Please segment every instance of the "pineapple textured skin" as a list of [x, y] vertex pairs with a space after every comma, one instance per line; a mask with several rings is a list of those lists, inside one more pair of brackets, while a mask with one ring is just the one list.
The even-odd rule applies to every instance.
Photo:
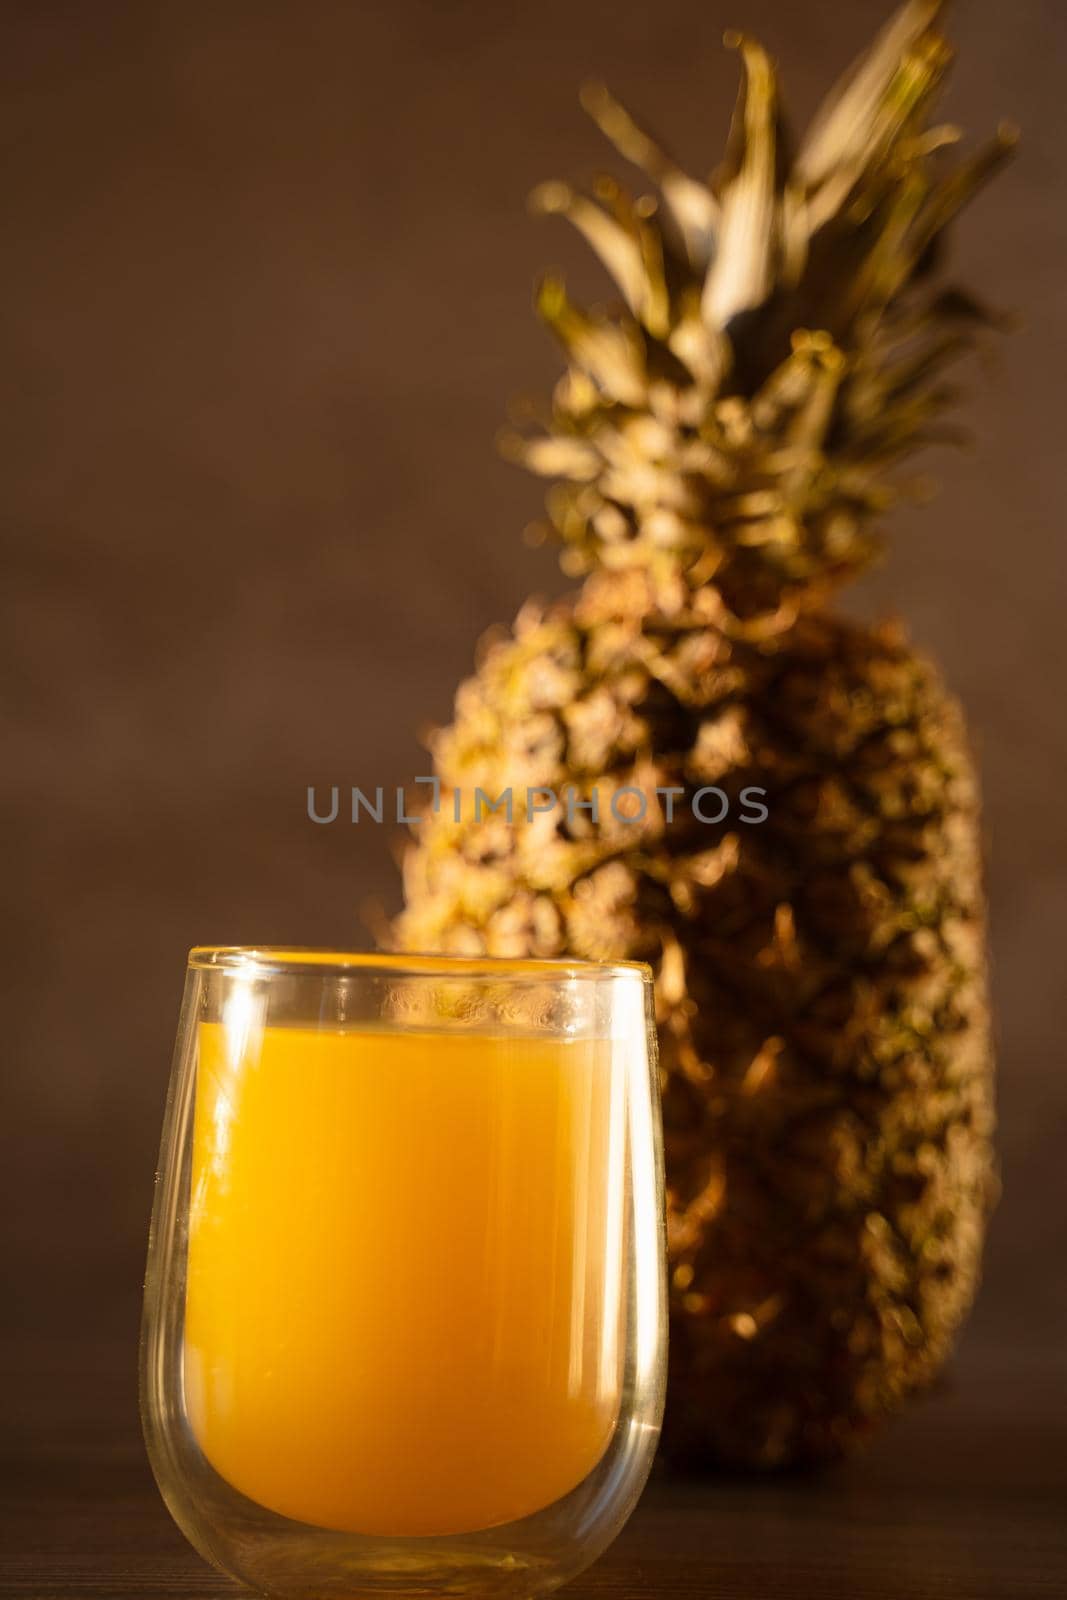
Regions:
[[[649, 960], [656, 970], [667, 1171], [672, 1328], [665, 1450], [679, 1461], [775, 1465], [839, 1454], [937, 1371], [975, 1291], [986, 1211], [993, 1193], [991, 1065], [985, 987], [976, 787], [957, 705], [893, 629], [870, 631], [829, 615], [814, 616], [756, 647], [656, 618], [639, 581], [596, 575], [572, 604], [524, 611], [511, 638], [490, 642], [477, 675], [459, 690], [456, 722], [434, 742], [442, 799], [404, 862], [407, 905], [397, 936], [410, 949]], [[472, 818], [475, 788], [494, 798], [515, 783], [554, 790], [562, 799], [553, 812]], [[696, 820], [689, 800], [707, 784], [736, 802], [746, 785], [765, 790], [766, 820], [744, 824], [735, 803], [721, 825]], [[645, 820], [617, 822], [606, 800], [625, 787], [642, 791]], [[595, 787], [601, 794], [600, 823], [565, 797], [588, 801]]]

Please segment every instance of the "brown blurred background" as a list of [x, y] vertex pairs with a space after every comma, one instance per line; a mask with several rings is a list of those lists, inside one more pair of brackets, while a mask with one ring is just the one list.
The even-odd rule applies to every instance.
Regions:
[[[200, 941], [370, 942], [360, 912], [370, 898], [395, 908], [394, 829], [309, 823], [306, 785], [401, 784], [425, 768], [416, 730], [444, 716], [483, 629], [511, 617], [528, 592], [562, 589], [552, 552], [524, 550], [519, 533], [540, 508], [540, 486], [495, 458], [492, 441], [509, 396], [550, 383], [557, 357], [528, 309], [535, 270], [558, 263], [585, 292], [599, 279], [562, 226], [531, 222], [523, 198], [537, 179], [592, 169], [605, 154], [575, 102], [579, 81], [600, 74], [698, 167], [719, 153], [735, 88], [736, 58], [720, 47], [724, 25], [750, 28], [779, 55], [798, 118], [886, 14], [884, 0], [543, 0], [538, 4], [244, 0], [27, 1], [3, 7], [4, 292], [5, 568], [4, 888], [6, 895], [3, 1211], [8, 1237], [7, 1335], [33, 1334], [32, 1373], [5, 1388], [30, 1423], [55, 1370], [97, 1364], [84, 1398], [86, 1426], [107, 1373], [128, 1408], [140, 1281], [158, 1133], [187, 946]], [[958, 1370], [982, 1350], [1003, 1374], [1066, 1335], [1063, 1242], [1067, 1081], [1061, 1044], [1067, 880], [1062, 366], [1067, 318], [1063, 116], [1067, 10], [1058, 0], [960, 0], [951, 26], [962, 56], [945, 109], [979, 133], [1006, 112], [1024, 124], [1024, 155], [959, 227], [956, 256], [979, 291], [1026, 318], [987, 367], [969, 372], [976, 450], [936, 461], [945, 488], [932, 508], [896, 518], [893, 556], [853, 603], [903, 613], [966, 701], [986, 777], [1000, 1035], [1004, 1202], [991, 1237], [987, 1282]]]

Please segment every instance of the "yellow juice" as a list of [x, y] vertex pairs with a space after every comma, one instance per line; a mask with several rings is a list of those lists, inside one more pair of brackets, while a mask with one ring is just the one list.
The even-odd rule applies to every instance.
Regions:
[[199, 1035], [185, 1333], [185, 1382], [190, 1419], [206, 1457], [235, 1490], [277, 1513], [326, 1528], [396, 1536], [470, 1532], [527, 1516], [568, 1493], [594, 1468], [610, 1441], [620, 1402], [624, 1139], [621, 1072], [606, 1041], [379, 1029], [235, 1028], [203, 1022]]

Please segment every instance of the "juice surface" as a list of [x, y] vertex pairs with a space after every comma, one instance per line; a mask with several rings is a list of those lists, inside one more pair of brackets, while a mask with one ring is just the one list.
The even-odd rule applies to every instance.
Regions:
[[191, 1424], [212, 1466], [238, 1491], [278, 1513], [319, 1526], [388, 1536], [469, 1532], [527, 1516], [566, 1494], [592, 1470], [608, 1445], [619, 1406], [624, 1116], [621, 1076], [606, 1042], [420, 1031], [235, 1028], [200, 1024], [185, 1333], [185, 1380]]

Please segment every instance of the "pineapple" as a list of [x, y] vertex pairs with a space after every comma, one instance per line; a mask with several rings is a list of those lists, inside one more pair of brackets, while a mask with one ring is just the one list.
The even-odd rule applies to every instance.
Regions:
[[[1013, 129], [959, 163], [948, 154], [959, 133], [928, 118], [951, 52], [935, 28], [937, 0], [909, 0], [830, 95], [794, 153], [784, 129], [774, 64], [752, 38], [727, 35], [742, 57], [742, 84], [725, 160], [707, 186], [687, 175], [600, 85], [583, 96], [602, 132], [656, 189], [635, 199], [608, 177], [586, 192], [547, 183], [533, 202], [577, 227], [613, 277], [619, 300], [603, 311], [579, 310], [555, 276], [542, 281], [536, 302], [568, 363], [548, 408], [504, 444], [527, 468], [555, 480], [547, 506], [578, 591], [559, 604], [525, 606], [510, 633], [485, 641], [475, 676], [458, 690], [454, 724], [432, 740], [439, 798], [414, 830], [394, 943], [408, 949], [647, 960], [655, 970], [667, 1165], [672, 1331], [665, 1451], [678, 1462], [775, 1465], [836, 1456], [865, 1435], [940, 1368], [975, 1291], [985, 1219], [994, 1193], [992, 1089], [976, 783], [958, 705], [896, 627], [862, 627], [834, 609], [836, 591], [877, 554], [882, 513], [911, 486], [895, 470], [908, 453], [947, 434], [945, 369], [992, 319], [972, 297], [935, 279], [944, 226], [1012, 149]], [[512, 790], [513, 816], [474, 803], [479, 788], [490, 801]]]

